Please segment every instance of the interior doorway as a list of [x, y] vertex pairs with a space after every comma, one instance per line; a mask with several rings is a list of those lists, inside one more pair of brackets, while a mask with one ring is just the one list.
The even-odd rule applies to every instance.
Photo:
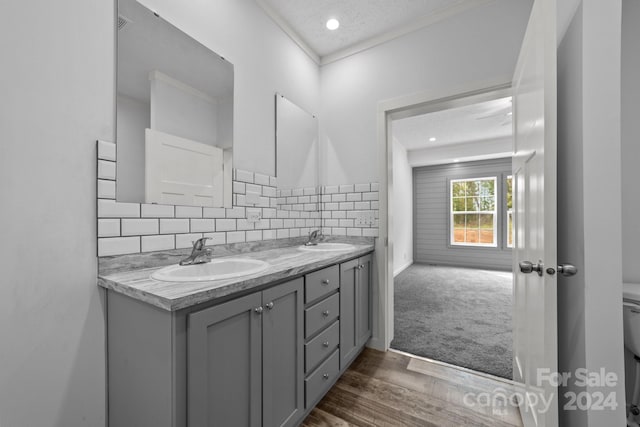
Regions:
[[392, 143], [390, 167], [392, 187], [389, 192], [390, 217], [388, 233], [392, 243], [390, 253], [393, 262], [394, 338], [389, 347], [397, 350], [508, 379], [512, 377], [512, 299], [511, 248], [513, 240], [511, 229], [511, 157], [512, 147], [511, 100], [509, 90], [503, 89], [408, 108], [390, 118], [388, 135]]

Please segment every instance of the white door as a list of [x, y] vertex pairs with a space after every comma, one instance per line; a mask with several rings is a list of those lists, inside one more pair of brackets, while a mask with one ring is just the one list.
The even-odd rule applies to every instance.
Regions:
[[526, 397], [519, 402], [524, 426], [558, 426], [557, 388], [547, 375], [557, 371], [557, 282], [555, 273], [556, 263], [556, 24], [556, 0], [535, 0], [513, 79], [514, 130], [513, 193], [515, 234], [514, 251], [514, 380], [522, 385], [522, 394]]
[[220, 148], [155, 130], [146, 129], [145, 134], [145, 203], [151, 203], [196, 206], [218, 207], [223, 205], [223, 183], [224, 179], [223, 152]]

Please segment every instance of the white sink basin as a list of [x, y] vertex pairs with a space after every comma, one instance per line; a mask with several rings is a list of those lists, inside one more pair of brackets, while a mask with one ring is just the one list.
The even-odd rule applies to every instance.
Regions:
[[259, 260], [243, 258], [222, 258], [215, 259], [208, 263], [184, 266], [176, 265], [169, 266], [159, 270], [151, 274], [152, 279], [163, 281], [180, 282], [207, 281], [235, 278], [258, 273], [268, 268], [269, 264], [263, 261]]
[[335, 243], [328, 242], [324, 243], [319, 243], [316, 245], [312, 245], [308, 246], [304, 245], [300, 246], [299, 249], [305, 251], [347, 251], [355, 249], [353, 245], [345, 243]]

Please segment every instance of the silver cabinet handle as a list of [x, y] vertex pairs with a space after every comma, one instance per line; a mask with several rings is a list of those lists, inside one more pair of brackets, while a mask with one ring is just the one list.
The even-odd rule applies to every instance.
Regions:
[[325, 347], [329, 347], [329, 341], [324, 341], [322, 345]]
[[270, 302], [266, 304], [266, 308], [270, 310], [273, 309], [274, 305], [274, 303], [272, 302]]
[[329, 378], [329, 374], [328, 373], [325, 373], [324, 372], [323, 377], [325, 380]]
[[260, 307], [257, 307], [253, 310], [258, 314], [262, 314], [263, 310], [263, 308], [261, 305]]
[[330, 313], [329, 310], [326, 310], [322, 312], [322, 314], [324, 317], [328, 317]]
[[322, 285], [329, 285], [330, 281], [329, 279], [325, 279], [321, 281]]

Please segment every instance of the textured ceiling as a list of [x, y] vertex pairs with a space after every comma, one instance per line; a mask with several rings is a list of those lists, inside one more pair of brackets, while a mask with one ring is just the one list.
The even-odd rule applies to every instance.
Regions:
[[[431, 15], [440, 15], [455, 7], [467, 5], [472, 6], [483, 3], [481, 0], [315, 0], [311, 1], [291, 0], [261, 0], [257, 2], [265, 5], [280, 17], [318, 56], [322, 57], [415, 23]], [[340, 28], [334, 31], [327, 30], [325, 24], [330, 17], [340, 20]]]
[[[408, 150], [413, 150], [459, 143], [505, 138], [512, 136], [512, 123], [510, 114], [512, 110], [511, 97], [494, 100], [435, 112], [413, 117], [393, 121], [392, 129], [394, 138]], [[432, 137], [437, 138], [433, 143], [428, 139]]]

